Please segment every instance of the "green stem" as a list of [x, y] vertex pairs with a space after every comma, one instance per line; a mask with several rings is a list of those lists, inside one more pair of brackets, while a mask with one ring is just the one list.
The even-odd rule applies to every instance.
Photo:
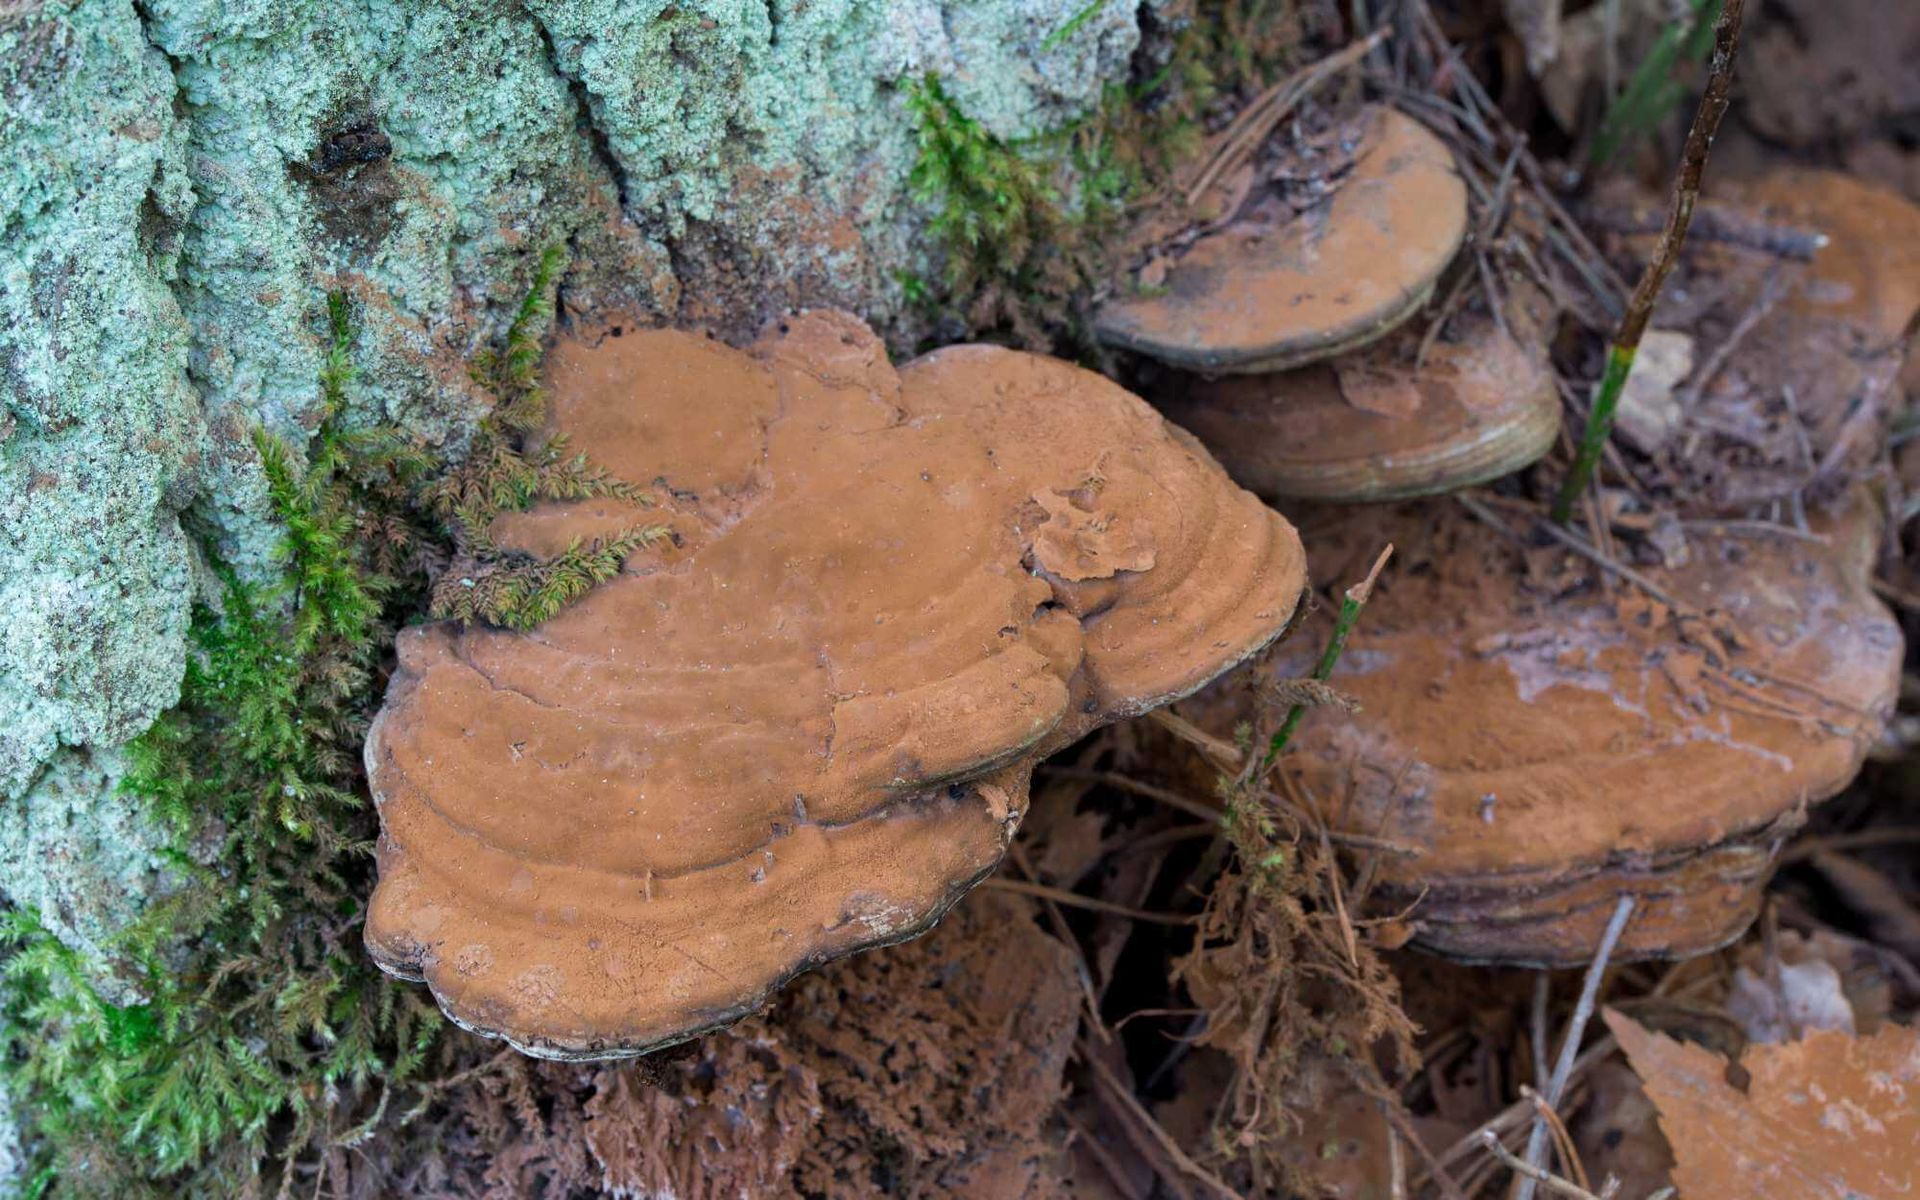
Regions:
[[1605, 372], [1587, 419], [1574, 464], [1555, 500], [1551, 516], [1556, 523], [1564, 525], [1569, 521], [1574, 504], [1587, 487], [1609, 440], [1618, 403], [1637, 353], [1637, 347], [1616, 343], [1610, 346]]
[[1607, 442], [1617, 404], [1662, 287], [1682, 251], [1697, 200], [1711, 145], [1729, 103], [1733, 66], [1746, 0], [1723, 0], [1713, 33], [1713, 52], [1708, 78], [1686, 139], [1662, 234], [1633, 292], [1617, 332], [1611, 342], [1606, 368], [1586, 425], [1575, 462], [1556, 499], [1552, 514], [1555, 523], [1567, 524], [1575, 501], [1585, 491]]
[[[1366, 605], [1379, 575], [1394, 549], [1390, 543], [1377, 558], [1365, 579], [1345, 592], [1333, 631], [1311, 676], [1315, 681], [1324, 682], [1329, 678], [1343, 652], [1349, 636]], [[1257, 774], [1264, 774], [1286, 746], [1308, 707], [1297, 702], [1289, 710], [1279, 729], [1273, 735]]]

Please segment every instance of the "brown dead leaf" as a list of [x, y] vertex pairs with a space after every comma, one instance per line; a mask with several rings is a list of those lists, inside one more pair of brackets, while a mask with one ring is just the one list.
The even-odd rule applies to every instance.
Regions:
[[1710, 1051], [1653, 1032], [1611, 1008], [1604, 1017], [1659, 1110], [1661, 1125], [1678, 1161], [1672, 1176], [1683, 1200], [1741, 1197], [1747, 1200], [1871, 1200], [1912, 1195], [1920, 1185], [1920, 1036], [1906, 1027], [1888, 1024], [1872, 1037], [1858, 1038], [1832, 1031], [1812, 1033], [1797, 1043], [1751, 1046], [1740, 1062], [1750, 1079], [1744, 1092], [1727, 1082], [1728, 1062]]

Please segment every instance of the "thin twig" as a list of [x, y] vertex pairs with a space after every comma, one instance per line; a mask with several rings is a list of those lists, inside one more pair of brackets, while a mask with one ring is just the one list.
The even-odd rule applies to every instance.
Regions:
[[[1113, 1035], [1100, 1016], [1099, 998], [1095, 993], [1091, 969], [1080, 945], [1053, 897], [1042, 897], [1039, 902], [1057, 939], [1075, 958], [1075, 974], [1080, 985], [1087, 1012], [1086, 1020], [1103, 1042], [1112, 1042]], [[1009, 846], [1008, 857], [1031, 882], [1039, 883], [1039, 877], [1020, 843], [1016, 841]]]
[[1482, 1143], [1498, 1160], [1523, 1178], [1521, 1196], [1531, 1196], [1535, 1187], [1544, 1185], [1550, 1192], [1580, 1200], [1599, 1200], [1591, 1192], [1514, 1156], [1492, 1132], [1482, 1134]]
[[[1139, 780], [1120, 772], [1079, 767], [1046, 765], [1039, 769], [1044, 775], [1102, 784], [1166, 804], [1217, 825], [1225, 816], [1221, 809], [1165, 788]], [[1335, 844], [1354, 849], [1372, 850], [1404, 858], [1418, 857], [1422, 852], [1414, 846], [1384, 838], [1328, 828], [1325, 832], [1327, 838]], [[1206, 830], [1197, 826], [1188, 826], [1165, 832], [1184, 838]]]
[[[1444, 1165], [1451, 1165], [1461, 1160], [1480, 1144], [1479, 1140], [1482, 1134], [1490, 1131], [1498, 1133], [1516, 1129], [1526, 1122], [1533, 1109], [1531, 1101], [1523, 1099], [1515, 1102], [1438, 1154], [1437, 1161]], [[1616, 1051], [1619, 1047], [1610, 1034], [1580, 1055], [1570, 1076], [1569, 1092], [1573, 1080], [1578, 1079]]]
[[1044, 766], [1040, 768], [1046, 775], [1101, 784], [1157, 801], [1204, 820], [1218, 822], [1223, 815], [1220, 809], [1162, 787], [1136, 779], [1121, 772], [1069, 766]]
[[1331, 76], [1356, 63], [1389, 36], [1389, 30], [1382, 29], [1291, 75], [1267, 90], [1249, 104], [1222, 135], [1219, 148], [1184, 192], [1185, 203], [1191, 205], [1222, 176], [1246, 159], [1297, 104]]
[[1826, 535], [1768, 521], [1736, 519], [1717, 520], [1707, 519], [1683, 519], [1678, 522], [1682, 528], [1723, 536], [1751, 535], [1756, 536], [1775, 536], [1824, 546], [1831, 544], [1831, 538]]
[[1407, 1195], [1405, 1162], [1398, 1135], [1390, 1119], [1386, 1117], [1390, 1200], [1406, 1200]]
[[1193, 1160], [1137, 1100], [1129, 1087], [1116, 1077], [1111, 1068], [1089, 1047], [1082, 1046], [1079, 1055], [1126, 1113], [1134, 1118], [1182, 1173], [1204, 1184], [1229, 1200], [1241, 1200], [1241, 1196], [1218, 1176]]
[[1535, 1089], [1521, 1085], [1522, 1097], [1532, 1103], [1538, 1116], [1547, 1122], [1559, 1156], [1575, 1182], [1581, 1187], [1591, 1190], [1591, 1183], [1580, 1160], [1572, 1137], [1559, 1113], [1545, 1101], [1544, 1097]]
[[1167, 925], [1186, 926], [1194, 923], [1194, 917], [1141, 910], [1046, 885], [993, 877], [983, 882], [981, 886], [1048, 899], [1060, 904], [1128, 917], [1140, 921]]
[[1536, 974], [1530, 1024], [1531, 1045], [1534, 1059], [1536, 1087], [1542, 1089], [1549, 1087], [1551, 1066], [1549, 1057], [1547, 1028], [1548, 1010], [1551, 991], [1551, 973], [1541, 969]]
[[1427, 1168], [1429, 1178], [1447, 1200], [1466, 1200], [1464, 1191], [1422, 1141], [1408, 1114], [1395, 1096], [1380, 1097], [1383, 1109], [1392, 1125], [1415, 1150]]
[[[1592, 1014], [1606, 966], [1634, 910], [1636, 901], [1632, 895], [1622, 895], [1618, 901], [1587, 972], [1545, 1096], [1546, 1104], [1557, 1109], [1561, 1101], [1578, 1054], [1580, 1042]], [[1540, 1166], [1546, 1147], [1548, 1128], [1545, 1119], [1536, 1117], [1528, 1141], [1524, 1161], [1530, 1168]], [[1530, 1176], [1522, 1181], [1515, 1200], [1532, 1200], [1538, 1180]], [[1738, 5], [1743, 0], [1729, 0], [1731, 4]]]
[[1776, 865], [1781, 867], [1810, 858], [1819, 853], [1829, 851], [1843, 851], [1880, 846], [1920, 843], [1920, 827], [1886, 827], [1864, 831], [1803, 838], [1788, 847], [1778, 858]]
[[1713, 138], [1728, 106], [1734, 57], [1746, 0], [1724, 0], [1715, 31], [1715, 42], [1708, 79], [1686, 141], [1664, 231], [1636, 287], [1609, 350], [1601, 384], [1589, 415], [1575, 461], [1553, 505], [1553, 519], [1563, 526], [1570, 519], [1574, 502], [1586, 489], [1611, 432], [1614, 413], [1658, 296], [1684, 245]]
[[1206, 732], [1167, 708], [1149, 710], [1146, 716], [1149, 721], [1159, 725], [1169, 733], [1192, 745], [1217, 766], [1231, 773], [1237, 773], [1243, 766], [1243, 755], [1237, 746]]
[[[1792, 261], [1809, 262], [1829, 242], [1827, 235], [1816, 230], [1764, 222], [1731, 207], [1707, 201], [1697, 205], [1690, 236], [1700, 240], [1733, 246]], [[1595, 206], [1585, 211], [1589, 220], [1598, 228], [1625, 235], [1642, 235], [1662, 232], [1661, 218], [1652, 213], [1623, 208]]]
[[1694, 375], [1693, 381], [1680, 394], [1683, 411], [1691, 411], [1744, 340], [1777, 304], [1785, 289], [1781, 272], [1777, 265], [1764, 276], [1758, 296], [1722, 341], [1715, 348]]
[[[1566, 547], [1633, 584], [1681, 615], [1702, 615], [1698, 610], [1675, 597], [1643, 574], [1614, 560], [1608, 558], [1576, 535], [1544, 520], [1536, 520], [1536, 525]], [[1478, 519], [1515, 540], [1521, 540], [1519, 535], [1503, 522], [1479, 500], [1465, 493], [1455, 493], [1453, 497]]]

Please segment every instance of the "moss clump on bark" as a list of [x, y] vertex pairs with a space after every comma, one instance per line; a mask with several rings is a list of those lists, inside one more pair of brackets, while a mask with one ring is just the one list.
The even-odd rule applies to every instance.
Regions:
[[[360, 775], [359, 752], [395, 626], [424, 607], [430, 576], [446, 563], [449, 534], [428, 502], [499, 459], [448, 469], [394, 429], [343, 429], [352, 335], [344, 296], [328, 297], [329, 348], [320, 377], [322, 420], [303, 457], [265, 430], [254, 433], [278, 523], [283, 582], [268, 590], [220, 566], [221, 602], [195, 608], [182, 701], [129, 746], [120, 793], [176, 838], [169, 859], [186, 882], [111, 939], [105, 950], [125, 966], [120, 992], [103, 992], [95, 963], [48, 931], [30, 908], [0, 914], [0, 940], [8, 949], [0, 998], [1, 1084], [31, 1116], [32, 1195], [246, 1194], [403, 1114], [395, 1097], [420, 1090], [422, 1070], [458, 1052], [438, 1042], [444, 1020], [422, 993], [393, 984], [366, 959], [358, 937], [377, 827]], [[543, 586], [498, 588], [487, 611], [462, 614], [525, 628], [619, 571], [625, 543], [515, 568]], [[538, 323], [549, 306], [559, 256], [551, 256], [501, 355], [487, 358], [505, 420], [538, 423], [527, 395], [539, 370]], [[494, 509], [523, 506], [552, 487], [499, 497]]]

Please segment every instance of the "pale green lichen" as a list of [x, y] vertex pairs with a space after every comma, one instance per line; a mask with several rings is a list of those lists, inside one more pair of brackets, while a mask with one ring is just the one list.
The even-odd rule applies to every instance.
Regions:
[[25, 796], [0, 805], [0, 879], [6, 880], [9, 899], [16, 906], [36, 913], [42, 927], [80, 954], [103, 998], [122, 1005], [141, 998], [128, 982], [136, 973], [116, 939], [159, 897], [177, 888], [184, 877], [175, 846], [177, 835], [143, 807], [117, 793], [127, 767], [118, 751], [64, 748], [57, 753]]
[[0, 408], [12, 430], [0, 444], [0, 722], [0, 797], [19, 793], [60, 744], [116, 744], [137, 734], [177, 697], [190, 595], [189, 548], [175, 515], [197, 491], [204, 432], [185, 371], [190, 333], [169, 287], [179, 270], [177, 229], [192, 204], [182, 173], [185, 131], [172, 114], [172, 79], [164, 58], [147, 45], [130, 8], [117, 19], [68, 23], [48, 11], [0, 21], [0, 375]]

